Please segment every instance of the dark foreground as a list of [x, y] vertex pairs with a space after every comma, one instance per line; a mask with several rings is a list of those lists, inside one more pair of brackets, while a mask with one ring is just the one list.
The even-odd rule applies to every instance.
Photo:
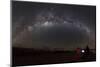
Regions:
[[85, 54], [78, 54], [74, 51], [50, 51], [36, 50], [32, 49], [20, 48], [14, 48], [12, 49], [13, 53], [12, 51], [12, 58], [13, 56], [12, 61], [12, 65], [15, 66], [20, 66], [31, 65], [35, 65], [50, 64], [65, 63], [80, 62], [81, 62], [96, 61], [96, 55], [95, 54], [91, 52], [87, 54], [83, 53]]

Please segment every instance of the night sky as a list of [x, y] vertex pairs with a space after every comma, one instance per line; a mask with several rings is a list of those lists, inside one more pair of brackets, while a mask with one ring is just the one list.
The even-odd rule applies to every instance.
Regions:
[[87, 46], [88, 45], [91, 49], [95, 49], [96, 29], [96, 7], [94, 6], [85, 6], [77, 5], [59, 4], [41, 3], [32, 2], [28, 2], [12, 1], [12, 43], [14, 47], [32, 48], [39, 49], [46, 49], [44, 48], [52, 49], [56, 49], [54, 48], [61, 49], [74, 49], [80, 47], [78, 48], [83, 48]]

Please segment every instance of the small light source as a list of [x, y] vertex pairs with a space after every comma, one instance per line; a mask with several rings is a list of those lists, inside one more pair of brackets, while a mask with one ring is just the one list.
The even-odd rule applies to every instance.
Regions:
[[86, 51], [84, 50], [80, 51], [83, 53]]

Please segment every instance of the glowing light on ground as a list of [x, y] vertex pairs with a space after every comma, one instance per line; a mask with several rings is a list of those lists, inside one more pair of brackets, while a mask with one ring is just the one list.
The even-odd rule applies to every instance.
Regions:
[[84, 50], [80, 51], [83, 53], [86, 51]]

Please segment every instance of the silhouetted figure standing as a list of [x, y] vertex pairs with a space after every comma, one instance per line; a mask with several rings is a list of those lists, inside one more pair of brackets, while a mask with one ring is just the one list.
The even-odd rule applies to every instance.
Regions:
[[85, 52], [88, 56], [90, 52], [90, 51], [89, 47], [87, 46], [85, 50]]
[[86, 46], [85, 51], [82, 57], [83, 60], [86, 61], [90, 60], [90, 54], [91, 54], [90, 50], [88, 46]]

